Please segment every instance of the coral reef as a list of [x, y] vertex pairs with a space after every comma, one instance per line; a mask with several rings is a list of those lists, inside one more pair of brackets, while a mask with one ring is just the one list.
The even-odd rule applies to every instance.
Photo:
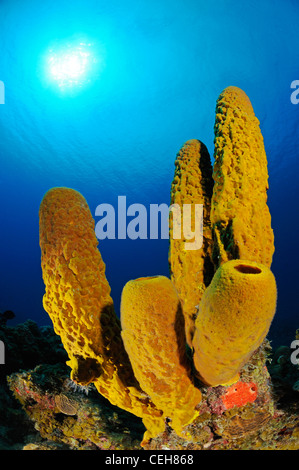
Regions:
[[164, 276], [157, 276], [136, 279], [128, 282], [123, 289], [121, 303], [121, 316], [122, 336], [125, 347], [131, 360], [134, 373], [143, 390], [148, 394], [159, 409], [163, 410], [163, 419], [160, 427], [155, 434], [165, 430], [164, 419], [168, 418], [173, 429], [180, 435], [184, 427], [194, 420], [198, 414], [196, 408], [201, 399], [201, 394], [191, 381], [191, 368], [186, 354], [185, 343], [184, 323], [179, 300], [177, 293], [171, 281]]
[[225, 89], [218, 98], [216, 108], [215, 131], [215, 148], [214, 153], [215, 161], [213, 172], [214, 185], [212, 198], [211, 219], [214, 240], [213, 249], [213, 259], [216, 267], [229, 259], [243, 259], [258, 262], [270, 267], [274, 250], [274, 238], [271, 226], [271, 218], [267, 204], [268, 175], [266, 154], [258, 120], [255, 115], [248, 96], [240, 88], [231, 86]]
[[[299, 365], [298, 361], [292, 361], [292, 357], [294, 350], [290, 347], [285, 345], [281, 345], [273, 352], [272, 359], [268, 366], [272, 379], [275, 385], [275, 392], [279, 397], [280, 402], [288, 402], [299, 390]], [[299, 340], [298, 329], [295, 335], [296, 340]], [[298, 357], [299, 353], [295, 355]]]
[[[97, 392], [93, 387], [88, 396], [70, 389], [68, 383], [69, 369], [63, 364], [55, 365], [39, 365], [33, 370], [14, 373], [7, 378], [9, 386], [39, 432], [43, 443], [56, 443], [66, 449], [97, 450], [114, 450], [136, 449], [140, 448], [140, 443], [144, 429], [141, 420], [113, 406]], [[31, 443], [27, 442], [26, 449], [32, 448], [32, 444], [39, 447], [39, 440], [32, 437]]]
[[199, 311], [195, 325], [195, 334], [193, 339], [194, 355], [194, 364], [203, 382], [214, 386], [231, 383], [237, 380], [239, 371], [257, 348], [261, 345], [268, 331], [276, 310], [276, 284], [274, 276], [269, 268], [258, 263], [241, 260], [231, 260], [221, 265], [216, 272], [211, 283], [204, 293], [199, 307]]
[[0, 380], [3, 381], [7, 375], [19, 369], [26, 369], [31, 368], [38, 364], [37, 359], [41, 363], [55, 364], [58, 362], [66, 362], [67, 356], [59, 337], [53, 331], [52, 326], [43, 326], [39, 328], [37, 324], [29, 318], [27, 321], [14, 327], [9, 326], [5, 324], [0, 325], [0, 340], [4, 342], [5, 346], [5, 364], [1, 365], [0, 370]]
[[22, 449], [25, 444], [30, 440], [34, 440], [39, 439], [39, 434], [35, 429], [33, 423], [9, 391], [6, 380], [7, 376], [20, 370], [20, 369], [27, 370], [32, 368], [41, 363], [52, 365], [59, 363], [65, 363], [67, 356], [59, 337], [54, 332], [52, 326], [44, 326], [40, 327], [30, 319], [25, 322], [12, 327], [5, 324], [7, 323], [0, 324], [0, 340], [4, 342], [6, 351], [5, 358], [5, 363], [0, 366], [0, 450], [5, 449]]
[[[273, 384], [266, 366], [271, 350], [266, 338], [276, 307], [276, 283], [270, 268], [274, 248], [270, 214], [267, 205], [268, 172], [266, 156], [258, 121], [246, 93], [235, 87], [229, 87], [220, 94], [216, 108], [215, 137], [215, 160], [213, 174], [208, 150], [199, 140], [188, 140], [178, 154], [171, 192], [171, 203], [182, 209], [183, 205], [203, 204], [203, 245], [196, 250], [188, 248], [195, 220], [191, 212], [189, 232], [183, 231], [183, 238], [175, 237], [173, 221], [170, 217], [169, 279], [164, 276], [141, 278], [127, 283], [123, 290], [121, 306], [121, 322], [116, 315], [94, 229], [94, 222], [87, 203], [81, 194], [71, 188], [53, 188], [46, 193], [40, 205], [40, 242], [45, 290], [43, 305], [52, 320], [55, 332], [60, 337], [68, 357], [67, 366], [65, 355], [50, 363], [36, 351], [35, 357], [40, 357], [40, 363], [31, 365], [29, 370], [9, 369], [9, 388], [41, 438], [26, 440], [24, 448], [119, 449], [299, 449], [299, 431], [297, 378], [283, 360], [284, 352], [277, 353], [269, 367], [278, 386]], [[33, 343], [42, 344], [39, 332], [35, 331]], [[4, 315], [0, 320], [0, 333], [8, 318]], [[89, 387], [89, 393], [80, 393], [80, 386]], [[28, 324], [29, 338], [34, 326]]]
[[8, 320], [15, 318], [15, 313], [10, 310], [8, 310], [4, 312], [0, 312], [0, 326], [3, 325], [5, 326]]
[[[239, 380], [234, 386], [237, 390], [234, 395], [232, 386], [201, 387], [202, 395], [202, 400], [199, 406], [199, 415], [192, 424], [185, 428], [185, 439], [180, 438], [169, 428], [167, 436], [161, 435], [149, 442], [145, 449], [168, 449], [213, 450], [270, 450], [299, 449], [299, 424], [298, 401], [294, 398], [282, 406], [277, 406], [280, 402], [280, 395], [273, 396], [269, 373], [265, 365], [271, 354], [271, 347], [266, 339], [263, 344], [253, 355], [249, 361], [242, 369]], [[243, 392], [254, 387], [254, 395]], [[231, 400], [225, 401], [230, 396]]]
[[[299, 449], [299, 403], [295, 392], [289, 393], [287, 399], [281, 383], [276, 381], [277, 373], [272, 378], [275, 393], [269, 386], [270, 377], [265, 363], [278, 355], [279, 349], [272, 352], [269, 344], [266, 340], [242, 370], [240, 380], [234, 387], [240, 391], [227, 403], [225, 397], [234, 395], [232, 387], [201, 387], [203, 396], [198, 408], [199, 416], [186, 429], [184, 435], [180, 436], [167, 425], [164, 432], [141, 447], [144, 426], [141, 419], [112, 405], [98, 393], [93, 385], [89, 385], [88, 396], [70, 385], [69, 375], [70, 370], [63, 361], [56, 364], [47, 364], [35, 366], [32, 370], [14, 372], [8, 377], [9, 389], [0, 395], [1, 420], [0, 433], [0, 448], [12, 448], [30, 450], [64, 450], [69, 449], [92, 450], [143, 450], [163, 450], [167, 449], [182, 450], [244, 450], [248, 449], [263, 450]], [[246, 392], [246, 388], [254, 386], [256, 395], [254, 402]], [[49, 346], [49, 357], [55, 350], [56, 338], [53, 332], [53, 347]], [[6, 441], [1, 441], [1, 429]]]
[[191, 347], [194, 331], [194, 321], [197, 315], [198, 305], [205, 289], [210, 283], [214, 273], [214, 267], [211, 260], [212, 250], [212, 234], [210, 218], [211, 201], [213, 188], [212, 169], [209, 152], [204, 144], [198, 140], [194, 139], [186, 142], [180, 150], [175, 161], [175, 173], [171, 188], [171, 203], [179, 206], [182, 213], [186, 204], [192, 205], [190, 226], [195, 227], [195, 217], [194, 204], [203, 204], [203, 221], [202, 246], [195, 250], [188, 250], [186, 244], [190, 243], [186, 237], [190, 233], [186, 233], [186, 225], [180, 231], [179, 238], [175, 238], [173, 219], [176, 213], [171, 216], [169, 222], [170, 239], [169, 254], [169, 263], [171, 279], [178, 292], [185, 320], [186, 341]]

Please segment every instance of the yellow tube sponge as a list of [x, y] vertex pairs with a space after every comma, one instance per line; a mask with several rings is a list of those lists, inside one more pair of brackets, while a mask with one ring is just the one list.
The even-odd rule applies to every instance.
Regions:
[[151, 421], [160, 420], [161, 412], [152, 404], [135, 379], [129, 359], [123, 345], [120, 332], [120, 323], [115, 314], [113, 303], [110, 293], [110, 287], [105, 275], [105, 265], [97, 248], [98, 243], [94, 230], [94, 222], [86, 201], [79, 192], [68, 188], [53, 188], [46, 193], [40, 205], [40, 243], [42, 258], [42, 270], [46, 290], [42, 303], [52, 320], [55, 332], [59, 335], [70, 359], [68, 363], [72, 370], [70, 378], [83, 385], [93, 381], [99, 392], [112, 403], [140, 417], [147, 416]]
[[250, 101], [245, 92], [238, 88], [232, 86], [225, 89], [220, 95], [217, 101], [215, 127], [215, 160], [213, 176], [215, 182], [213, 192], [211, 212], [211, 220], [215, 241], [213, 257], [216, 267], [229, 259], [242, 259], [255, 261], [270, 267], [274, 250], [274, 238], [271, 226], [271, 218], [267, 204], [268, 175], [266, 154], [258, 120], [255, 115]]
[[169, 278], [162, 276], [135, 279], [128, 282], [123, 289], [121, 301], [121, 314], [122, 336], [125, 347], [129, 355], [135, 375], [141, 386], [158, 408], [163, 410], [163, 417], [171, 419], [171, 426], [179, 435], [185, 426], [194, 420], [198, 413], [196, 407], [201, 400], [201, 393], [193, 384], [190, 378], [190, 366], [187, 360], [185, 349], [185, 337], [183, 325], [183, 318], [180, 308], [180, 303], [175, 289]]
[[276, 299], [277, 295], [275, 278], [269, 268], [261, 264], [250, 261], [232, 260], [221, 265], [216, 272], [210, 285], [206, 290], [202, 298], [196, 323], [196, 331], [193, 339], [194, 357], [194, 364], [203, 382], [211, 386], [224, 385], [237, 381], [239, 371], [248, 360], [256, 349], [260, 346], [267, 334], [276, 309]]
[[[184, 224], [187, 213], [184, 209], [185, 204], [191, 205], [191, 225], [188, 232], [183, 225], [179, 238], [175, 238], [173, 216], [170, 217], [169, 224], [170, 232], [169, 263], [171, 279], [176, 288], [181, 301], [185, 324], [186, 339], [190, 347], [194, 331], [194, 324], [200, 300], [205, 289], [212, 279], [214, 272], [214, 267], [211, 260], [212, 235], [210, 217], [211, 200], [213, 188], [212, 169], [209, 152], [204, 144], [198, 140], [194, 139], [186, 142], [177, 155], [175, 163], [175, 173], [171, 188], [171, 204], [178, 205]], [[203, 205], [203, 227], [201, 243], [196, 249], [186, 237], [195, 229], [195, 204]]]

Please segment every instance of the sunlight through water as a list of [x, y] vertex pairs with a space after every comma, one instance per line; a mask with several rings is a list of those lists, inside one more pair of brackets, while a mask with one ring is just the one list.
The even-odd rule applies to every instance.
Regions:
[[91, 83], [93, 77], [99, 61], [94, 52], [92, 43], [81, 42], [77, 44], [68, 44], [58, 48], [52, 47], [49, 51], [47, 59], [47, 71], [48, 79], [55, 83], [61, 91], [73, 90], [76, 89], [81, 88]]

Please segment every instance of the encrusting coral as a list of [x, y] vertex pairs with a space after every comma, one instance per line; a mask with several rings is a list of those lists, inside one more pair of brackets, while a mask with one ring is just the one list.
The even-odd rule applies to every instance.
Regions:
[[171, 188], [171, 203], [179, 206], [181, 215], [185, 218], [184, 205], [191, 204], [191, 227], [195, 228], [195, 204], [202, 204], [203, 214], [202, 224], [203, 228], [202, 239], [202, 246], [196, 249], [187, 249], [190, 242], [186, 237], [186, 227], [181, 228], [179, 237], [175, 238], [173, 217], [177, 217], [175, 210], [169, 220], [169, 263], [171, 279], [178, 292], [181, 302], [185, 321], [186, 341], [191, 346], [194, 329], [194, 323], [201, 297], [206, 287], [210, 282], [214, 273], [214, 268], [211, 260], [212, 248], [212, 233], [210, 219], [211, 198], [213, 189], [212, 168], [209, 152], [204, 144], [198, 140], [194, 139], [186, 142], [180, 150], [175, 161], [175, 173]]
[[219, 96], [216, 107], [214, 163], [213, 174], [214, 183], [211, 212], [211, 222], [214, 236], [213, 255], [214, 262], [217, 267], [222, 263], [231, 259], [244, 259], [258, 262], [270, 267], [274, 250], [274, 239], [271, 224], [271, 218], [267, 203], [268, 175], [266, 154], [258, 120], [255, 115], [248, 96], [240, 88], [231, 86], [226, 88]]
[[232, 260], [221, 265], [216, 272], [210, 285], [205, 291], [200, 304], [193, 341], [194, 353], [194, 364], [202, 379], [206, 384], [214, 386], [228, 384], [238, 380], [238, 374], [243, 365], [247, 362], [253, 353], [262, 343], [267, 333], [276, 310], [276, 284], [274, 276], [268, 267], [249, 261]]
[[[97, 247], [92, 216], [83, 196], [70, 188], [54, 188], [46, 193], [40, 207], [40, 240], [43, 276], [46, 288], [44, 307], [52, 319], [55, 331], [61, 338], [70, 360], [71, 378], [81, 385], [93, 382], [98, 391], [113, 404], [142, 418], [146, 431], [142, 445], [147, 447], [151, 437], [153, 442], [172, 429], [176, 436], [196, 442], [203, 438], [206, 446], [211, 446], [211, 418], [205, 422], [205, 416], [215, 413], [227, 420], [227, 413], [232, 413], [237, 424], [246, 436], [268, 421], [273, 414], [264, 357], [251, 367], [251, 374], [242, 374], [256, 352], [261, 350], [276, 308], [276, 283], [270, 268], [274, 248], [270, 214], [266, 203], [268, 183], [267, 162], [258, 122], [246, 93], [235, 87], [227, 87], [217, 101], [215, 131], [215, 161], [213, 175], [208, 150], [199, 140], [188, 140], [177, 156], [175, 175], [171, 191], [171, 203], [177, 206], [203, 204], [203, 244], [196, 250], [189, 248], [191, 230], [180, 239], [174, 237], [174, 227], [170, 219], [170, 240], [169, 263], [171, 280], [163, 276], [143, 278], [128, 282], [123, 290], [121, 306], [121, 325], [115, 313], [103, 261]], [[234, 430], [219, 422], [215, 428], [226, 439]], [[258, 421], [251, 417], [262, 407]], [[224, 388], [237, 381], [234, 389]], [[59, 406], [66, 404], [60, 396]], [[236, 407], [243, 412], [237, 416]], [[186, 341], [193, 350], [186, 348]]]
[[[8, 379], [8, 385], [18, 399], [38, 431], [44, 441], [40, 442], [35, 438], [33, 431], [28, 435], [27, 439], [32, 439], [39, 445], [50, 441], [56, 448], [64, 450], [71, 448], [86, 450], [113, 450], [140, 449], [140, 443], [144, 429], [141, 420], [131, 414], [113, 406], [98, 393], [92, 385], [89, 395], [83, 394], [69, 388], [67, 379], [69, 371], [65, 364], [59, 363], [54, 365], [45, 364], [39, 365], [32, 370], [19, 372], [11, 374]], [[131, 421], [128, 427], [128, 417]]]
[[71, 377], [75, 382], [83, 385], [93, 382], [99, 392], [112, 403], [145, 419], [149, 428], [154, 430], [156, 421], [160, 423], [161, 412], [153, 404], [140, 388], [134, 376], [129, 359], [124, 349], [120, 333], [120, 323], [114, 312], [113, 300], [110, 296], [110, 287], [105, 275], [105, 265], [97, 248], [98, 243], [94, 230], [94, 221], [84, 197], [78, 192], [69, 188], [53, 188], [46, 193], [40, 205], [40, 242], [42, 257], [42, 271], [46, 290], [43, 300], [44, 307], [52, 319], [55, 331], [61, 338], [70, 359], [68, 363], [72, 370]]
[[[195, 419], [198, 414], [196, 407], [201, 400], [201, 392], [193, 384], [191, 378], [191, 368], [186, 355], [185, 343], [184, 322], [179, 299], [176, 291], [170, 280], [164, 276], [157, 276], [136, 279], [128, 282], [123, 289], [121, 301], [121, 315], [122, 337], [133, 367], [134, 373], [143, 390], [149, 395], [158, 408], [163, 410], [165, 418], [171, 418], [171, 427], [180, 435], [184, 427]], [[164, 423], [160, 431], [164, 430]]]
[[[85, 387], [71, 383], [69, 376], [69, 368], [65, 364], [65, 353], [58, 337], [50, 327], [39, 327], [35, 325], [36, 335], [30, 337], [28, 341], [35, 352], [34, 357], [24, 360], [19, 351], [27, 337], [23, 335], [28, 328], [26, 324], [15, 327], [0, 327], [0, 332], [4, 333], [3, 340], [8, 344], [7, 338], [14, 338], [8, 359], [14, 357], [14, 362], [8, 370], [7, 384], [0, 380], [0, 400], [1, 420], [0, 449], [62, 449], [88, 450], [105, 449], [118, 450], [140, 449], [144, 429], [141, 419], [112, 405], [98, 393], [93, 384], [88, 385], [88, 396], [81, 390]], [[146, 443], [143, 447], [148, 450], [167, 449], [186, 450], [249, 449], [271, 449], [275, 450], [292, 449], [299, 449], [299, 413], [298, 392], [292, 390], [292, 386], [285, 388], [275, 372], [273, 377], [271, 372], [271, 388], [269, 372], [265, 366], [265, 359], [271, 352], [270, 344], [265, 340], [264, 345], [256, 351], [250, 360], [242, 369], [239, 382], [229, 387], [201, 387], [202, 399], [198, 406], [199, 416], [179, 436], [167, 425], [163, 433]], [[274, 357], [280, 356], [280, 351], [273, 351]], [[272, 387], [276, 387], [273, 398]], [[48, 341], [40, 343], [46, 337]]]

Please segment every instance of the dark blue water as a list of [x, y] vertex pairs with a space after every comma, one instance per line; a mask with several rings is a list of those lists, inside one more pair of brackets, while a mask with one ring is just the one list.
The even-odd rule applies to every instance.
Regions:
[[[229, 85], [239, 86], [248, 94], [261, 124], [269, 166], [269, 202], [275, 235], [276, 250], [272, 268], [277, 280], [279, 293], [277, 314], [269, 335], [275, 341], [289, 344], [299, 324], [297, 293], [298, 275], [298, 168], [299, 106], [291, 102], [291, 83], [299, 78], [299, 37], [298, 33], [299, 1], [259, 0], [255, 1], [217, 0], [210, 2], [199, 0], [155, 0], [149, 1], [125, 0], [78, 0], [72, 1], [0, 0], [0, 80], [5, 84], [5, 104], [0, 104], [0, 310], [13, 310], [16, 315], [15, 323], [31, 318], [41, 324], [51, 323], [41, 304], [44, 288], [41, 274], [38, 232], [38, 208], [44, 193], [52, 186], [67, 186], [79, 190], [87, 200], [93, 215], [98, 204], [109, 203], [116, 206], [118, 196], [126, 194], [128, 204], [168, 203], [176, 153], [187, 139], [202, 139], [213, 156], [213, 132], [215, 103], [220, 92]], [[168, 240], [127, 240], [103, 240], [100, 245], [115, 303], [118, 309], [122, 287], [129, 279], [148, 275], [168, 273]], [[61, 57], [68, 57], [75, 54], [75, 70], [69, 79], [61, 68]], [[83, 53], [88, 53], [88, 65], [83, 64]]]

